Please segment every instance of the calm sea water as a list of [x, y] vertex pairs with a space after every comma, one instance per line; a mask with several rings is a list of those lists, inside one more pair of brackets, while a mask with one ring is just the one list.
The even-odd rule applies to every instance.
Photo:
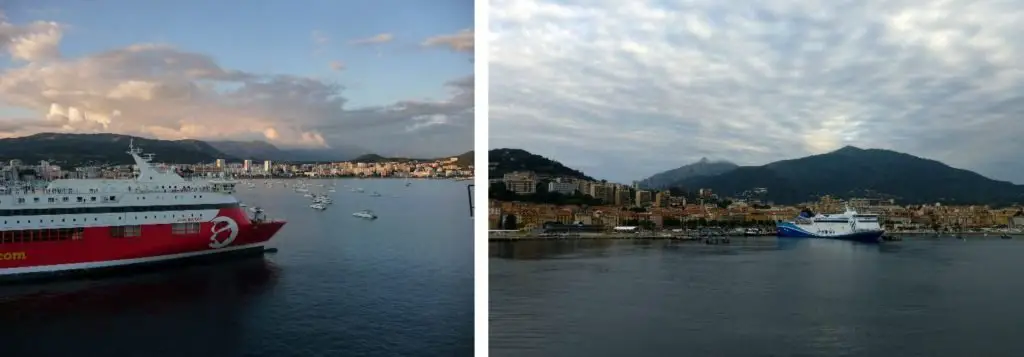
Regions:
[[494, 243], [490, 244], [490, 356], [1021, 356], [1024, 351], [1024, 286], [1019, 277], [1024, 268], [1024, 241], [989, 239], [962, 242], [954, 239], [911, 241], [875, 246], [836, 241], [762, 238], [740, 239], [729, 246], [663, 242], [597, 241]]
[[[286, 187], [242, 189], [237, 196], [248, 204], [263, 207], [270, 218], [283, 218], [290, 221], [271, 242], [280, 252], [257, 258], [86, 281], [67, 281], [38, 285], [0, 287], [0, 356], [470, 356], [473, 350], [473, 235], [464, 182], [447, 181], [415, 181], [407, 188], [401, 180], [339, 180], [333, 206], [323, 212], [309, 209], [310, 200]], [[373, 209], [381, 218], [366, 222], [350, 215], [360, 209]], [[351, 193], [344, 185], [365, 188], [366, 194]], [[384, 197], [369, 197], [371, 191], [379, 191]]]

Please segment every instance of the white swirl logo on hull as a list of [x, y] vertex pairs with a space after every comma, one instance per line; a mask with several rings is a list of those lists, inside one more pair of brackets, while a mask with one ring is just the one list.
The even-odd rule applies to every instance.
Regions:
[[[212, 220], [213, 224], [211, 228], [212, 236], [211, 234], [209, 247], [215, 249], [222, 248], [231, 244], [235, 239], [237, 237], [239, 228], [237, 223], [232, 218], [223, 216], [219, 216]], [[221, 235], [224, 231], [228, 231], [228, 234], [226, 238], [222, 240], [219, 239]], [[221, 223], [226, 223], [223, 225], [219, 224]]]

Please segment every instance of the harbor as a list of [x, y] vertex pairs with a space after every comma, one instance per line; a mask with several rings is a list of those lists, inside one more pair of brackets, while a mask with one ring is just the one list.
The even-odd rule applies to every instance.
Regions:
[[[543, 233], [523, 231], [509, 231], [493, 230], [488, 232], [488, 241], [493, 242], [505, 242], [551, 240], [667, 240], [700, 242], [715, 238], [726, 237], [735, 239], [740, 238], [777, 239], [776, 232], [766, 232], [755, 234], [749, 234], [730, 232], [722, 230], [714, 231], [709, 234], [696, 231], [671, 232], [641, 231], [633, 233], [623, 232], [593, 232], [571, 233]], [[1016, 239], [1024, 235], [996, 232], [970, 232], [948, 233], [922, 232], [894, 232], [883, 235], [883, 241], [899, 241], [906, 239]]]

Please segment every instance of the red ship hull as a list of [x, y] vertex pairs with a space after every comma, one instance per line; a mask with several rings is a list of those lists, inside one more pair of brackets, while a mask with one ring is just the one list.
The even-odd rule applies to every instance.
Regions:
[[[264, 245], [285, 225], [283, 221], [259, 222], [250, 220], [242, 208], [220, 209], [216, 218], [209, 222], [198, 223], [198, 230], [191, 232], [175, 232], [171, 224], [153, 224], [140, 226], [140, 233], [127, 235], [115, 233], [116, 227], [92, 227], [81, 229], [70, 239], [64, 239], [24, 242], [6, 242], [0, 245], [0, 279], [98, 270], [214, 257], [244, 253], [263, 253]], [[53, 235], [55, 230], [41, 229], [32, 234]], [[9, 232], [0, 232], [0, 239], [8, 239]]]

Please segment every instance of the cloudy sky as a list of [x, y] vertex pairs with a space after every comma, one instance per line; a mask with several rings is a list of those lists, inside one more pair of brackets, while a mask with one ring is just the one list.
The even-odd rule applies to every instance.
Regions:
[[593, 176], [626, 182], [707, 157], [751, 165], [831, 151], [845, 145], [890, 149], [934, 159], [999, 179], [1024, 183], [1024, 20], [1024, 3], [1019, 1], [797, 0], [732, 1], [491, 0], [490, 11], [490, 147], [517, 147], [555, 159]]
[[437, 156], [457, 154], [472, 149], [474, 82], [472, 64], [473, 38], [473, 0], [437, 0], [426, 2], [395, 0], [258, 0], [239, 7], [238, 1], [34, 0], [0, 0], [0, 138], [40, 132], [114, 132], [169, 139], [178, 138], [264, 140], [282, 147], [333, 148], [360, 147], [385, 155]]

